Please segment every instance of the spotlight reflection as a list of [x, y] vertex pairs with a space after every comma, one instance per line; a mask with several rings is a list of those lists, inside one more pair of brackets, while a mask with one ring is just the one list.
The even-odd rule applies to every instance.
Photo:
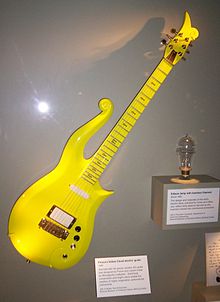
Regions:
[[49, 112], [50, 108], [49, 109], [49, 104], [47, 102], [43, 101], [39, 101], [39, 104], [38, 102], [37, 108], [39, 112], [44, 114]]

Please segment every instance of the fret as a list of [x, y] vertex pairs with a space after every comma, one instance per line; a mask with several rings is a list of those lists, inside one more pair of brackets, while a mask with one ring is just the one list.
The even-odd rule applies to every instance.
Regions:
[[125, 137], [116, 130], [116, 126], [113, 130], [114, 132], [114, 137], [118, 139], [121, 143], [123, 142]]
[[112, 144], [107, 140], [108, 141], [105, 141], [104, 145], [110, 150], [115, 153], [116, 151], [117, 153], [118, 147], [116, 147], [116, 146]]
[[101, 146], [101, 150], [107, 154], [108, 156], [112, 157], [114, 154], [114, 152], [107, 147], [106, 147], [105, 143]]
[[140, 114], [137, 110], [136, 111], [134, 107], [130, 105], [126, 112], [130, 115], [135, 119], [137, 120], [140, 116]]
[[122, 118], [121, 119], [132, 128], [133, 125], [126, 119], [126, 116], [122, 116]]
[[92, 163], [95, 164], [95, 167], [99, 167], [102, 171], [103, 172], [106, 167], [106, 165], [100, 160], [96, 157], [94, 157]]
[[91, 181], [90, 180], [83, 176], [81, 178], [90, 184], [93, 185], [96, 183]]
[[105, 151], [101, 149], [100, 149], [97, 154], [97, 156], [99, 156], [105, 160], [106, 162], [107, 160], [107, 164], [111, 159], [111, 156]]
[[142, 89], [142, 91], [146, 94], [149, 99], [153, 98], [154, 95], [156, 91], [151, 88], [147, 83], [148, 82], [146, 82]]
[[168, 75], [171, 70], [173, 66], [173, 65], [166, 60], [167, 59], [162, 59], [158, 66], [159, 69], [167, 75]]
[[93, 170], [94, 172], [95, 173], [99, 175], [100, 176], [104, 170], [103, 168], [101, 171], [101, 167], [95, 164], [94, 161], [89, 165], [89, 167], [88, 168]]
[[141, 92], [137, 95], [136, 99], [140, 102], [146, 107], [150, 101], [151, 99], [146, 96], [143, 91], [139, 91]]
[[109, 134], [108, 140], [112, 145], [118, 148], [120, 147], [121, 143], [116, 137], [111, 134], [110, 136]]
[[148, 86], [154, 90], [155, 91], [157, 91], [159, 88], [161, 84], [160, 85], [160, 81], [159, 83], [152, 75], [147, 81]]
[[128, 131], [123, 128], [123, 127], [118, 124], [115, 126], [117, 132], [122, 135], [123, 138], [127, 138], [126, 137], [128, 133]]
[[[96, 179], [98, 179], [100, 175], [98, 175], [93, 171], [89, 169], [89, 166], [85, 172], [85, 175], [88, 175], [90, 179], [98, 180]], [[88, 171], [89, 170], [91, 171]]]
[[158, 66], [142, 87], [121, 117], [111, 131], [99, 148], [93, 157], [91, 162], [87, 169], [83, 173], [82, 177], [91, 184], [94, 185], [100, 177], [116, 152], [133, 127], [156, 92], [160, 87], [162, 82], [163, 82], [168, 74], [171, 70], [172, 66], [169, 62], [164, 59], [162, 59]]
[[167, 74], [161, 69], [158, 67], [156, 68], [165, 75], [165, 79], [167, 75]]
[[109, 160], [102, 154], [100, 153], [104, 153], [100, 151], [102, 150], [99, 150], [95, 156], [98, 160], [102, 162], [102, 164], [106, 167], [110, 160]]
[[128, 132], [130, 132], [131, 128], [132, 130], [132, 125], [128, 123], [128, 122], [123, 119], [121, 119], [118, 124], [120, 125], [118, 126], [120, 126]]
[[122, 117], [125, 121], [129, 123], [132, 127], [134, 126], [137, 120], [133, 117], [126, 111], [124, 115]]
[[86, 170], [83, 174], [83, 176], [90, 180], [90, 181], [95, 183], [97, 181], [98, 177], [97, 177], [92, 173], [91, 173]]
[[166, 77], [166, 75], [163, 71], [158, 68], [156, 68], [153, 73], [152, 75], [156, 80], [160, 82], [160, 84], [162, 84]]
[[93, 185], [97, 182], [93, 180], [92, 180], [87, 176], [83, 174], [81, 178], [82, 178], [89, 183]]
[[89, 172], [90, 171], [99, 177], [102, 173], [101, 171], [97, 170], [94, 166], [90, 165], [88, 167]]
[[145, 107], [144, 105], [137, 100], [135, 99], [132, 103], [132, 107], [133, 107], [140, 113], [142, 113], [144, 111]]

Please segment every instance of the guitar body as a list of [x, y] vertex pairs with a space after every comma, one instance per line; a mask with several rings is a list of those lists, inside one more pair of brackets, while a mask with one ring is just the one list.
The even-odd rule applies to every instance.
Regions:
[[101, 112], [96, 117], [80, 128], [71, 136], [65, 147], [60, 160], [55, 169], [28, 188], [20, 197], [15, 204], [10, 214], [8, 230], [10, 239], [19, 253], [29, 260], [40, 264], [58, 269], [65, 269], [74, 265], [83, 257], [89, 246], [93, 231], [95, 215], [102, 202], [114, 192], [104, 190], [100, 185], [99, 179], [107, 166], [151, 100], [174, 66], [185, 54], [190, 43], [198, 37], [199, 33], [197, 29], [191, 26], [191, 19], [186, 11], [183, 24], [179, 31], [166, 46], [164, 56], [158, 65], [134, 98], [121, 117], [92, 157], [88, 159], [84, 159], [84, 150], [87, 142], [109, 119], [113, 111], [113, 105], [109, 99], [102, 99], [99, 104]]
[[73, 133], [66, 145], [59, 163], [54, 170], [40, 179], [27, 189], [20, 197], [15, 204], [11, 212], [9, 222], [9, 236], [13, 244], [20, 253], [26, 258], [34, 262], [51, 267], [59, 269], [66, 269], [77, 263], [83, 256], [87, 250], [90, 243], [93, 231], [95, 217], [97, 210], [103, 201], [114, 192], [103, 190], [98, 181], [93, 185], [81, 178], [83, 172], [90, 163], [92, 159], [84, 159], [83, 152], [86, 143], [99, 128], [104, 125], [111, 115], [113, 108], [112, 103], [106, 99], [102, 99], [99, 105], [102, 112], [92, 120]]

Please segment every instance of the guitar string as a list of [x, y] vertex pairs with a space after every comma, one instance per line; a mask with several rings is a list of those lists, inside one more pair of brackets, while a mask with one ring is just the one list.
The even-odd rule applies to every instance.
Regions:
[[[84, 182], [87, 180], [83, 180], [80, 176], [75, 183], [74, 181], [74, 184], [84, 191], [89, 195], [90, 195], [93, 190], [94, 185], [95, 185], [101, 176], [102, 174], [114, 155], [117, 151], [119, 147], [116, 147], [117, 150], [111, 156], [109, 153], [110, 158], [106, 164], [106, 158], [98, 159], [97, 156], [100, 152], [102, 146], [104, 146], [111, 133], [112, 133], [115, 128], [116, 127], [114, 127], [102, 144], [97, 152], [93, 157], [93, 158], [90, 162], [85, 169], [82, 174], [83, 175], [91, 164], [94, 163], [95, 159], [99, 161], [103, 166], [104, 164], [104, 168], [100, 175], [96, 179], [94, 184], [88, 184]], [[75, 213], [83, 209], [85, 204], [86, 206], [86, 200], [75, 192], [71, 192], [71, 188], [70, 187], [70, 192], [65, 200], [65, 205], [66, 209], [69, 208], [75, 208]], [[127, 109], [123, 115], [123, 117], [126, 112], [127, 114]], [[119, 121], [121, 121], [121, 119], [120, 119], [116, 125], [118, 125]], [[123, 141], [119, 143], [121, 144]], [[134, 101], [130, 102], [133, 103], [133, 102]], [[126, 138], [125, 136], [124, 139]]]
[[[154, 95], [160, 87], [162, 83], [159, 82], [159, 86], [155, 91], [152, 97], [148, 97], [143, 91], [146, 86], [148, 86], [147, 83], [150, 79], [151, 75], [146, 81], [142, 87], [124, 112], [119, 120], [110, 132], [109, 134], [99, 148], [97, 152], [97, 156], [96, 153], [81, 174], [81, 175], [73, 185], [74, 185], [88, 194], [89, 198], [91, 194], [94, 189], [95, 184], [98, 183], [100, 177], [111, 160], [112, 158], [131, 130], [150, 102]], [[86, 181], [82, 177], [87, 170], [90, 164], [94, 163], [94, 159], [97, 159], [98, 152], [105, 143], [109, 137], [113, 132], [119, 124], [122, 119], [126, 114], [131, 116], [128, 111], [133, 108], [132, 107], [138, 111], [138, 110], [133, 102], [137, 101], [144, 106], [144, 109], [138, 113], [137, 120], [135, 115], [135, 119], [134, 123], [129, 130], [125, 129], [127, 133], [120, 143], [119, 147], [117, 149], [110, 158], [106, 165], [105, 162], [105, 158], [99, 161], [105, 166], [104, 169], [94, 182], [94, 184], [87, 184]], [[63, 202], [65, 209], [69, 210], [71, 214], [70, 215], [77, 219], [79, 214], [87, 209], [88, 209], [88, 200], [84, 198], [75, 192], [72, 191], [69, 183], [69, 192]], [[142, 93], [142, 98], [144, 98], [144, 102], [141, 102], [138, 98]], [[161, 65], [159, 63], [155, 70]], [[169, 73], [169, 72], [165, 75], [165, 79]], [[81, 224], [79, 219], [79, 225]], [[92, 221], [93, 223], [93, 218]]]
[[[117, 149], [113, 155], [109, 155], [110, 159], [109, 158], [107, 163], [105, 162], [106, 158], [103, 157], [100, 159], [97, 158], [98, 154], [100, 157], [100, 154], [101, 146], [105, 146], [104, 145], [110, 135], [110, 133], [99, 148], [95, 155], [94, 154], [90, 162], [82, 173], [81, 175], [83, 175], [91, 164], [94, 163], [94, 160], [98, 160], [104, 167], [102, 172], [101, 173], [96, 179], [94, 184], [87, 184], [85, 180], [81, 177], [78, 178], [76, 182], [74, 182], [74, 185], [79, 186], [79, 189], [81, 189], [87, 193], [89, 196], [93, 190], [94, 185], [96, 184], [107, 166], [116, 152], [117, 152], [118, 148]], [[66, 200], [65, 205], [67, 209], [68, 206], [72, 207], [72, 204], [74, 200], [75, 206], [75, 211], [78, 212], [83, 205], [84, 205], [86, 200], [75, 192], [70, 192], [69, 196], [68, 197], [70, 198], [66, 198]], [[85, 183], [85, 187], [84, 189], [84, 185]], [[113, 131], [109, 132], [112, 133], [112, 132]]]
[[[87, 203], [85, 201], [81, 195], [76, 192], [72, 192], [69, 184], [69, 189], [70, 191], [65, 199], [65, 200], [66, 207], [72, 206], [72, 202], [73, 203], [73, 207], [75, 207], [75, 213], [77, 213], [73, 215], [77, 215], [78, 211], [83, 209], [85, 208]], [[87, 185], [82, 179], [82, 177], [79, 177], [76, 182], [76, 186], [78, 187], [78, 185], [80, 190], [82, 184], [82, 190], [86, 189], [86, 193], [90, 196], [95, 184], [97, 183], [101, 175], [94, 181], [96, 182], [92, 185]], [[138, 93], [134, 100], [135, 101], [137, 97], [142, 91], [145, 96], [145, 94], [142, 90], [146, 85], [148, 81], [151, 77], [151, 74], [150, 76], [146, 81], [143, 86]], [[148, 104], [151, 100], [153, 96], [152, 97], [148, 99], [147, 104], [144, 104], [144, 108], [139, 117], [137, 118], [139, 118]], [[163, 57], [162, 60], [158, 65], [155, 70], [160, 66], [160, 64], [164, 59]], [[165, 79], [167, 75], [168, 75], [172, 68], [170, 68], [170, 70], [166, 74]], [[85, 169], [81, 175], [86, 171], [89, 165], [89, 163], [86, 169]], [[162, 83], [160, 83], [159, 86], [154, 93], [156, 93], [156, 92]], [[133, 102], [134, 101], [132, 101], [128, 108], [130, 108]], [[127, 109], [122, 116], [122, 118], [125, 113], [128, 113]], [[128, 132], [129, 134], [130, 130], [133, 128], [133, 124], [131, 128]], [[137, 102], [138, 100], [143, 106], [142, 102], [140, 102], [137, 98]], [[115, 125], [119, 125], [120, 119], [118, 123], [118, 124]], [[137, 122], [135, 120], [134, 124]], [[110, 158], [109, 162], [112, 159]], [[127, 134], [126, 134], [125, 139], [127, 135]]]
[[[73, 208], [74, 204], [72, 207], [73, 200], [75, 205], [75, 210], [78, 211], [78, 209], [83, 200], [84, 200], [82, 195], [81, 197], [79, 193], [78, 195], [77, 192], [72, 191], [70, 187], [72, 185], [70, 184], [69, 183], [69, 188], [70, 192], [68, 193], [66, 197], [62, 203], [62, 205], [66, 207], [66, 209], [71, 208]], [[84, 189], [84, 183], [86, 183], [86, 181], [85, 179], [82, 183], [82, 177], [81, 177], [86, 171], [91, 163], [94, 162], [94, 159], [97, 159], [98, 152], [100, 149], [99, 147], [99, 149], [96, 154], [97, 155], [93, 155], [93, 158], [81, 174], [81, 176], [72, 184], [79, 188], [79, 190], [82, 190], [89, 195], [92, 192], [93, 188], [93, 184], [87, 184], [89, 185], [88, 188]], [[102, 163], [101, 164], [105, 166], [103, 170], [96, 180], [95, 181], [94, 185], [98, 180], [106, 167], [108, 163], [106, 164], [104, 163], [105, 159], [104, 157], [101, 161], [101, 159], [98, 160]]]
[[[97, 182], [104, 171], [104, 170], [109, 163], [111, 159], [111, 156], [108, 162], [106, 164], [106, 158], [101, 158], [100, 160], [97, 156], [99, 155], [101, 147], [105, 143], [106, 139], [92, 158], [85, 169], [84, 170], [81, 174], [81, 176], [85, 173], [89, 166], [90, 165], [93, 163], [94, 165], [94, 160], [98, 160], [101, 163], [103, 170], [97, 178], [94, 184], [88, 184], [88, 188], [84, 189], [84, 184], [85, 182], [87, 186], [86, 180], [83, 180], [82, 182], [82, 177], [80, 177], [72, 184], [75, 185], [77, 188], [77, 186], [84, 191], [85, 191], [89, 196], [93, 189], [93, 185]], [[64, 201], [62, 204], [67, 208], [73, 208], [72, 204], [74, 200], [75, 208], [75, 210], [78, 211], [78, 207], [79, 208], [82, 201], [84, 201], [82, 196], [81, 196], [75, 192], [72, 191], [70, 187], [69, 189], [70, 191], [64, 200]], [[104, 165], [104, 169], [103, 167]]]
[[[74, 213], [77, 217], [77, 214], [80, 212], [78, 211], [83, 211], [87, 205], [88, 200], [82, 199], [84, 198], [78, 195], [77, 194], [77, 197], [75, 192], [70, 192], [70, 194], [68, 200], [66, 200], [66, 207], [70, 206], [70, 207], [74, 209], [75, 207], [75, 211]], [[90, 195], [94, 189], [95, 184], [98, 182], [102, 174], [107, 166], [114, 155], [113, 153], [113, 156], [109, 159], [107, 163], [105, 162], [106, 160], [106, 158], [98, 159], [104, 167], [102, 172], [101, 173], [97, 178], [95, 181], [95, 183], [93, 184], [86, 183], [86, 180], [85, 180], [81, 177], [80, 176], [74, 184], [75, 185], [80, 187], [78, 188], [85, 190], [86, 193], [90, 196]], [[95, 160], [97, 160], [97, 155], [99, 155], [99, 151], [101, 147], [100, 147], [96, 153], [92, 158], [90, 162], [85, 169], [81, 175], [83, 175], [91, 164], [94, 163]], [[105, 143], [105, 140], [101, 146]], [[106, 139], [109, 137], [107, 135], [107, 137]], [[74, 200], [74, 204], [73, 202]]]
[[[81, 207], [83, 207], [83, 204], [85, 204], [85, 199], [81, 196], [75, 192], [72, 191], [69, 184], [69, 188], [70, 192], [66, 195], [68, 196], [64, 199], [64, 204], [66, 208], [75, 208], [76, 213], [78, 212]], [[143, 88], [147, 86], [146, 85], [151, 76], [146, 80], [146, 81], [136, 96], [125, 111], [122, 116], [119, 120], [115, 127], [114, 127], [110, 133], [112, 133], [116, 126], [119, 126], [119, 122], [120, 122], [122, 117], [126, 114], [129, 114], [128, 111], [132, 106], [132, 105], [137, 98], [140, 93], [146, 94], [143, 92]], [[94, 184], [88, 184], [88, 188], [85, 187], [86, 189], [85, 191], [89, 196], [92, 191], [95, 184], [99, 179], [101, 175], [103, 171], [97, 179], [96, 179]], [[79, 177], [75, 183], [73, 184], [80, 187], [79, 188], [80, 190], [82, 186], [82, 190], [84, 191], [84, 186], [85, 181], [86, 180], [82, 181], [82, 177]], [[110, 159], [107, 165], [104, 164], [105, 158], [102, 159], [104, 160], [98, 160], [104, 165], [107, 166], [111, 159], [114, 155], [115, 153], [111, 157], [110, 155]], [[146, 105], [141, 102], [142, 105], [144, 105], [144, 109], [146, 108], [151, 99], [152, 98], [145, 97], [149, 99]], [[99, 151], [102, 145], [103, 146], [110, 134], [109, 134], [106, 139], [100, 147]], [[133, 124], [131, 128], [126, 135], [123, 140], [125, 139], [127, 135], [133, 127], [134, 126]], [[85, 167], [85, 169], [81, 175], [85, 174], [84, 173], [87, 169], [89, 165], [89, 163], [86, 169]], [[161, 82], [158, 88], [157, 88], [155, 92], [157, 91], [162, 83]], [[144, 110], [143, 110], [137, 119], [140, 117]], [[159, 67], [160, 63], [159, 63], [155, 70]], [[92, 164], [93, 160], [91, 160]], [[134, 125], [136, 122], [135, 120]], [[127, 130], [128, 129], [124, 130], [127, 131]], [[166, 76], [168, 75], [167, 73]], [[95, 154], [94, 157], [95, 159]]]
[[[82, 173], [81, 175], [83, 175], [86, 171], [87, 170], [89, 165], [94, 162], [95, 159], [99, 161], [104, 168], [103, 170], [96, 180], [94, 184], [88, 184], [88, 188], [84, 188], [84, 184], [86, 181], [87, 180], [82, 181], [82, 177], [80, 177], [72, 184], [74, 185], [80, 189], [81, 189], [87, 193], [89, 196], [92, 191], [95, 184], [97, 182], [104, 171], [104, 170], [109, 163], [111, 159], [114, 156], [111, 156], [106, 165], [106, 158], [98, 159], [97, 156], [98, 155], [102, 145], [104, 145], [104, 144], [107, 139], [106, 139], [100, 147], [96, 154], [96, 155], [93, 156], [93, 158]], [[72, 191], [70, 187], [71, 184], [69, 184], [69, 190], [70, 190], [66, 197], [62, 203], [62, 206], [66, 208], [65, 209], [73, 208], [77, 212], [79, 208], [81, 203], [83, 203], [83, 201], [85, 201], [82, 196], [81, 196], [75, 192]], [[74, 200], [74, 205], [73, 203]]]
[[[75, 207], [75, 211], [78, 212], [79, 209], [82, 204], [85, 204], [86, 199], [82, 196], [79, 195], [75, 192], [71, 191], [71, 190], [69, 187], [70, 191], [69, 197], [65, 204], [66, 208], [72, 208], [73, 205]], [[95, 185], [99, 178], [99, 176], [97, 179], [94, 184], [87, 184], [85, 179], [84, 181], [80, 176], [75, 183], [74, 181], [74, 185], [85, 192], [86, 193], [90, 196], [91, 192], [92, 193], [94, 185]], [[89, 165], [89, 163], [87, 167], [83, 172], [82, 175], [87, 169]], [[90, 161], [93, 162], [93, 160]], [[73, 203], [74, 200], [74, 205]]]
[[[70, 192], [65, 199], [63, 204], [67, 210], [70, 206], [70, 208], [74, 208], [77, 213], [78, 211], [83, 205], [85, 203], [83, 197], [74, 192], [71, 191], [70, 184], [69, 187]], [[84, 190], [84, 182], [82, 182], [82, 178], [80, 176], [75, 183], [74, 181], [74, 185], [76, 185], [80, 189]], [[95, 181], [94, 185], [92, 184], [88, 184], [89, 186], [85, 191], [89, 196], [92, 191], [93, 187], [95, 184], [99, 179], [102, 173], [100, 175]], [[100, 159], [98, 159], [105, 167], [107, 166], [114, 155], [115, 153], [111, 156], [110, 154], [110, 160], [109, 158], [107, 165], [105, 162], [106, 158]], [[130, 104], [126, 111], [124, 112], [122, 116], [126, 114], [128, 115], [128, 109], [132, 107], [131, 106], [136, 98], [130, 103]], [[122, 135], [123, 139], [120, 143], [121, 144], [128, 134], [133, 127], [134, 125], [133, 125], [129, 131], [125, 129], [124, 130], [128, 132], [124, 138]], [[114, 127], [110, 133], [112, 133], [114, 129], [115, 131], [116, 126], [119, 126], [119, 122], [121, 121], [121, 117], [118, 122], [115, 127]], [[106, 139], [100, 147], [99, 150], [101, 149], [101, 146], [104, 146], [110, 134], [109, 134]], [[96, 156], [95, 154], [93, 160], [90, 160], [92, 164], [96, 158], [97, 160], [98, 151]], [[84, 173], [87, 169], [89, 165], [89, 163], [87, 167], [87, 168], [83, 171], [82, 176]], [[145, 108], [144, 109], [148, 106], [143, 104]], [[118, 148], [117, 149], [115, 152], [117, 152]], [[135, 123], [134, 123], [135, 125], [136, 121], [135, 119]], [[74, 205], [73, 203], [74, 200]]]
[[[80, 206], [80, 204], [85, 203], [84, 201], [86, 200], [76, 192], [72, 191], [71, 187], [70, 189], [71, 184], [68, 185], [69, 192], [66, 197], [62, 203], [62, 206], [68, 211], [73, 212], [69, 210], [72, 209], [74, 210], [72, 211], [78, 212], [78, 210]], [[88, 184], [88, 188], [86, 182], [86, 180], [82, 181], [82, 177], [79, 177], [73, 184], [81, 190], [85, 191], [88, 195], [90, 195], [93, 189], [93, 185]], [[82, 176], [83, 174], [87, 168], [83, 171]]]

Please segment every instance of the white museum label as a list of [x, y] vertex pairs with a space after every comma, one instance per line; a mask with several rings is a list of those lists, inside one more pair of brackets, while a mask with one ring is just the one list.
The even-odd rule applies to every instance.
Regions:
[[209, 286], [215, 286], [220, 285], [220, 232], [215, 232], [213, 233], [207, 233], [205, 234], [206, 248], [206, 285]]
[[142, 256], [137, 256], [115, 257], [99, 258], [95, 258], [96, 287], [97, 293], [98, 298], [102, 297], [123, 296], [130, 295], [149, 294], [151, 293], [149, 273], [148, 264], [148, 260], [146, 255]]
[[167, 225], [180, 224], [201, 223], [214, 222], [218, 221], [219, 195], [219, 188], [193, 188], [191, 189], [174, 189], [168, 190], [167, 203]]

